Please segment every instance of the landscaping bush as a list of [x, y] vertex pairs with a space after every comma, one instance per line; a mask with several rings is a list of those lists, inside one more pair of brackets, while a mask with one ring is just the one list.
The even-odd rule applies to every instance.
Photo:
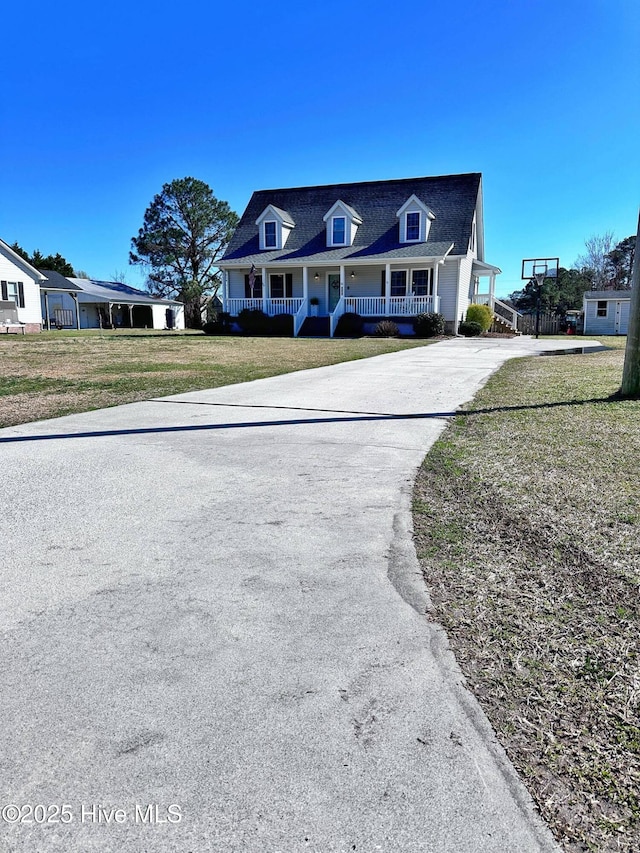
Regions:
[[458, 329], [459, 334], [467, 337], [478, 336], [482, 333], [483, 329], [480, 323], [473, 321], [464, 321], [459, 324]]
[[473, 304], [468, 307], [466, 317], [466, 321], [480, 324], [482, 332], [486, 332], [490, 329], [493, 322], [493, 313], [490, 307], [484, 304]]
[[445, 330], [445, 320], [443, 315], [435, 312], [422, 313], [416, 316], [413, 322], [414, 333], [417, 337], [424, 338], [436, 337], [444, 334]]
[[224, 324], [219, 320], [206, 322], [202, 326], [202, 330], [205, 335], [219, 335], [224, 334], [226, 330]]
[[285, 313], [276, 315], [270, 318], [270, 334], [280, 337], [293, 337], [294, 322], [294, 318], [292, 314]]
[[375, 325], [374, 336], [385, 337], [396, 337], [399, 333], [399, 329], [396, 323], [391, 320], [382, 320]]
[[340, 317], [336, 329], [336, 335], [342, 337], [357, 337], [362, 334], [364, 323], [363, 319], [359, 314], [351, 312], [347, 312]]
[[242, 309], [238, 315], [237, 322], [243, 332], [255, 335], [264, 335], [269, 333], [270, 329], [270, 319], [261, 309]]

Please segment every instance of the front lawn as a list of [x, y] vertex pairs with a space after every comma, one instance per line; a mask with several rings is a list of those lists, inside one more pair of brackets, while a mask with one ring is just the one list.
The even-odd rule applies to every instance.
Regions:
[[0, 427], [194, 390], [209, 388], [391, 352], [428, 343], [424, 341], [364, 338], [356, 340], [229, 337], [209, 337], [199, 333], [177, 333], [120, 330], [116, 331], [45, 332], [37, 335], [0, 335]]
[[612, 399], [621, 382], [625, 338], [603, 339], [613, 350], [594, 354], [528, 358], [508, 362], [454, 421], [427, 456], [414, 487], [415, 543], [434, 606], [434, 618], [445, 626], [452, 647], [469, 683], [549, 824], [566, 851], [640, 851], [640, 677], [638, 631], [640, 627], [640, 402]]

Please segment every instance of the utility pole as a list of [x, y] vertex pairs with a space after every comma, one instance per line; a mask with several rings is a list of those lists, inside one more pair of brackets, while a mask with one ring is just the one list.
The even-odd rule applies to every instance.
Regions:
[[623, 397], [629, 397], [636, 398], [640, 397], [640, 256], [640, 212], [639, 210], [638, 227], [635, 249], [633, 257], [633, 264], [631, 282], [631, 289], [630, 312], [621, 389], [619, 394]]

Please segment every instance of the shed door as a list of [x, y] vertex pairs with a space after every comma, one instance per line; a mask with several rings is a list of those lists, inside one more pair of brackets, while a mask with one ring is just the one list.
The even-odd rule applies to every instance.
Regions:
[[630, 300], [626, 300], [622, 301], [617, 301], [615, 305], [615, 335], [626, 335], [628, 331]]

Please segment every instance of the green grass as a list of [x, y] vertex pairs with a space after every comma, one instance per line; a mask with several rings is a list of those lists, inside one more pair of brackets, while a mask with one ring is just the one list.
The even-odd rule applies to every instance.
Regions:
[[210, 388], [391, 352], [428, 343], [424, 341], [366, 338], [354, 340], [227, 337], [211, 337], [192, 332], [170, 333], [128, 330], [124, 331], [62, 331], [23, 336], [2, 336], [0, 340], [0, 426], [8, 426], [35, 420], [195, 390]]
[[565, 850], [640, 851], [640, 650], [638, 645], [640, 569], [640, 402], [615, 399], [621, 381], [624, 339], [605, 339], [610, 352], [508, 361], [453, 423], [427, 457], [416, 482], [414, 501], [416, 546], [433, 602], [435, 618], [444, 625], [467, 680]]

